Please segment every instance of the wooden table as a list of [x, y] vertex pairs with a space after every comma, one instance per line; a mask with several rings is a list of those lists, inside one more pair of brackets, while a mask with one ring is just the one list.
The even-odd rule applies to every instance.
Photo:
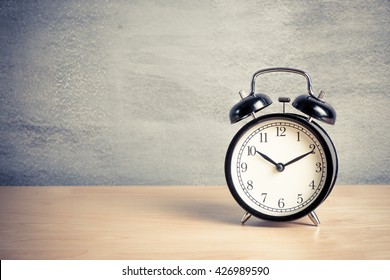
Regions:
[[118, 260], [147, 259], [293, 259], [390, 259], [390, 186], [381, 186], [337, 185], [329, 197], [316, 211], [322, 223], [316, 228], [307, 217], [293, 222], [283, 223], [275, 223], [252, 218], [244, 225], [239, 224], [243, 212], [235, 202], [226, 187], [218, 186], [122, 187], [111, 186], [103, 187], [0, 187], [0, 259], [114, 259]]

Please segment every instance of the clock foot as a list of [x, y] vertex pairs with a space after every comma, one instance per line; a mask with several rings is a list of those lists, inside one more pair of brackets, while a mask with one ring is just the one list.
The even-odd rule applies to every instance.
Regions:
[[319, 226], [320, 222], [319, 218], [318, 217], [314, 211], [313, 211], [309, 213], [308, 216], [315, 226]]
[[241, 219], [241, 223], [244, 224], [248, 219], [249, 221], [249, 219], [252, 215], [247, 212], [246, 212]]

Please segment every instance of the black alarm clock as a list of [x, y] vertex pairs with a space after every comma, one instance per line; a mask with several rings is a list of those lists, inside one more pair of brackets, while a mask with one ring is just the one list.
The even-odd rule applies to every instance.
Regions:
[[[330, 194], [336, 181], [338, 170], [338, 159], [335, 147], [328, 134], [316, 121], [334, 125], [336, 118], [336, 112], [332, 106], [323, 101], [324, 93], [321, 91], [318, 97], [314, 96], [310, 76], [304, 71], [291, 68], [270, 68], [256, 71], [252, 78], [250, 95], [245, 96], [241, 90], [241, 101], [232, 107], [229, 116], [232, 124], [251, 116], [254, 118], [242, 127], [233, 138], [228, 148], [225, 160], [225, 176], [228, 187], [235, 200], [246, 211], [240, 222], [244, 224], [251, 216], [270, 221], [292, 221], [308, 215], [311, 221], [317, 226], [321, 223], [314, 211]], [[256, 88], [255, 84], [256, 78], [260, 75], [273, 72], [285, 72], [303, 75], [307, 81], [308, 94], [298, 95], [291, 105], [305, 115], [285, 113], [285, 105], [290, 102], [290, 98], [282, 97], [277, 98], [283, 105], [283, 112], [257, 116], [256, 113], [272, 104], [270, 97], [263, 93], [255, 92]]]

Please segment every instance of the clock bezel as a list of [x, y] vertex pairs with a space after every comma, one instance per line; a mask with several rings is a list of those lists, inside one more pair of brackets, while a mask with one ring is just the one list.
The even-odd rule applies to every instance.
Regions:
[[[225, 163], [225, 178], [229, 189], [236, 202], [246, 211], [256, 217], [264, 220], [275, 221], [290, 221], [300, 219], [316, 209], [328, 196], [331, 192], [334, 186], [337, 177], [338, 169], [338, 160], [336, 150], [332, 141], [326, 131], [314, 121], [309, 122], [306, 118], [300, 115], [288, 113], [275, 113], [258, 117], [244, 125], [235, 135], [230, 143], [226, 154]], [[232, 172], [236, 172], [236, 170], [232, 170], [231, 166], [233, 153], [242, 135], [255, 126], [262, 122], [268, 121], [269, 120], [274, 120], [281, 121], [288, 120], [304, 127], [310, 131], [318, 140], [323, 149], [327, 163], [327, 171], [325, 181], [319, 195], [306, 207], [300, 211], [290, 215], [280, 216], [266, 214], [258, 211], [247, 204], [237, 191], [232, 178]], [[241, 188], [241, 186], [237, 186], [237, 188]]]

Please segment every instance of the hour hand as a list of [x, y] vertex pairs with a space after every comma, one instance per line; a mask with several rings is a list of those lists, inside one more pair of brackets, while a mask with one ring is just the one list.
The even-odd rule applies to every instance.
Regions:
[[269, 157], [266, 155], [258, 151], [257, 152], [258, 154], [266, 160], [271, 163], [275, 166], [279, 165]]

